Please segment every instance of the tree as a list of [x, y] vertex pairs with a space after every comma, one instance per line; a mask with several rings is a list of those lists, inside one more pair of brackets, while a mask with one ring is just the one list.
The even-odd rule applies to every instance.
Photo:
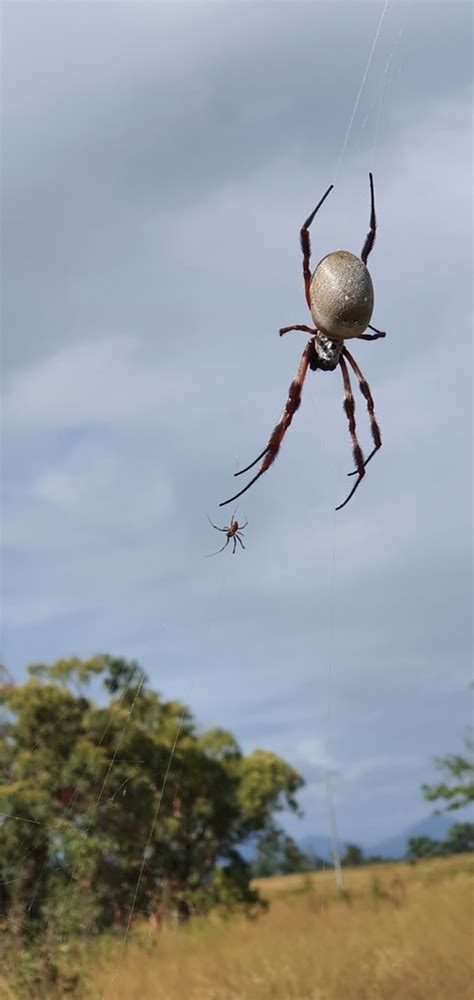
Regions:
[[443, 842], [443, 848], [446, 854], [469, 852], [474, 851], [474, 823], [468, 822], [455, 824], [449, 828], [447, 839]]
[[465, 739], [465, 754], [450, 754], [443, 758], [436, 758], [435, 763], [438, 769], [445, 772], [452, 779], [452, 783], [442, 782], [436, 785], [422, 785], [424, 797], [429, 801], [435, 801], [441, 799], [446, 801], [445, 810], [456, 810], [474, 801], [474, 738], [470, 732]]
[[442, 853], [442, 846], [440, 842], [434, 840], [428, 836], [423, 835], [410, 838], [407, 845], [406, 856], [407, 860], [414, 861], [428, 857], [436, 856]]
[[308, 872], [311, 868], [311, 862], [307, 855], [299, 849], [295, 841], [276, 826], [271, 825], [258, 837], [255, 857], [251, 864], [252, 875], [256, 878], [268, 877], [278, 874], [287, 874], [299, 872]]
[[[71, 659], [31, 666], [26, 684], [0, 687], [4, 716], [0, 731], [0, 916], [24, 943], [96, 931], [115, 923], [127, 924], [133, 913], [150, 912], [170, 888], [176, 904], [201, 913], [214, 906], [258, 906], [260, 897], [250, 886], [250, 870], [238, 851], [245, 839], [274, 827], [275, 816], [282, 807], [297, 811], [296, 795], [303, 782], [297, 771], [276, 755], [260, 749], [244, 756], [233, 736], [219, 728], [200, 733], [189, 709], [179, 702], [165, 701], [149, 689], [145, 675], [137, 663], [103, 655], [87, 660]], [[86, 694], [91, 681], [102, 684], [103, 695], [99, 704]]]
[[364, 852], [357, 844], [348, 843], [346, 846], [345, 851], [341, 859], [341, 864], [348, 867], [353, 866], [358, 866], [364, 863]]

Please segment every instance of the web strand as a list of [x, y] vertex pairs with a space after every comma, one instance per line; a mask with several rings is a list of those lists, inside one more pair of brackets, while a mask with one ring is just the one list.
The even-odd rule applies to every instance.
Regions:
[[[189, 686], [183, 711], [178, 724], [161, 787], [158, 794], [147, 841], [143, 852], [142, 859], [131, 905], [129, 909], [128, 917], [117, 963], [110, 985], [115, 983], [125, 954], [126, 948], [135, 914], [142, 912], [136, 907], [143, 879], [146, 864], [153, 839], [170, 773], [171, 767], [187, 713], [187, 704], [191, 701], [192, 689], [192, 681]], [[221, 599], [225, 583], [230, 573], [231, 563], [223, 571], [217, 591], [217, 602]], [[185, 746], [176, 784], [176, 794], [178, 794], [187, 751]], [[215, 628], [215, 620], [209, 623], [207, 635], [208, 640]], [[108, 990], [107, 986], [100, 1000], [105, 1000]]]
[[[176, 748], [183, 725], [186, 712], [186, 707], [181, 717], [175, 736], [160, 792], [158, 796], [149, 834], [144, 851], [130, 911], [116, 969], [111, 982], [112, 985], [116, 981], [125, 951], [135, 911], [137, 901], [143, 879], [144, 871], [152, 841], [169, 775]], [[104, 1000], [107, 991], [105, 991], [102, 998]]]
[[[330, 742], [331, 726], [334, 647], [335, 610], [336, 594], [336, 542], [337, 538], [336, 525], [337, 514], [334, 510], [333, 519], [333, 543], [331, 576], [330, 621], [328, 657], [327, 706], [324, 758], [325, 786], [326, 809], [328, 818], [336, 883], [338, 890], [343, 886], [338, 844], [335, 809], [333, 800], [330, 770]], [[342, 465], [342, 455], [339, 464], [338, 483], [341, 479]]]
[[382, 112], [384, 106], [386, 93], [387, 83], [392, 81], [388, 77], [388, 72], [396, 50], [403, 34], [403, 28], [401, 28], [386, 63], [383, 73], [381, 87], [381, 91], [378, 108], [371, 158], [371, 170], [373, 173], [375, 162], [375, 158]]
[[385, 0], [384, 6], [382, 11], [376, 31], [358, 92], [349, 121], [339, 156], [336, 165], [334, 176], [335, 181], [338, 176], [352, 127], [369, 71], [388, 6], [390, 0]]

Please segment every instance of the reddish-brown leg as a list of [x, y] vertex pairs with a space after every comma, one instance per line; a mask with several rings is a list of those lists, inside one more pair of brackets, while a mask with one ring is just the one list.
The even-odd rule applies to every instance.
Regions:
[[217, 530], [221, 532], [227, 533], [229, 529], [227, 526], [222, 528], [219, 527], [214, 524], [209, 517], [209, 515], [207, 515], [208, 520], [211, 525]]
[[292, 421], [294, 415], [300, 405], [303, 385], [309, 366], [313, 351], [313, 340], [310, 340], [306, 346], [297, 369], [295, 376], [290, 386], [287, 401], [281, 417], [273, 431], [266, 447], [263, 451], [250, 465], [235, 474], [240, 475], [247, 472], [263, 458], [263, 462], [260, 469], [256, 476], [237, 494], [218, 505], [223, 506], [238, 498], [250, 488], [270, 467], [277, 456], [284, 436]]
[[359, 477], [352, 490], [344, 502], [335, 509], [341, 510], [350, 500], [365, 474], [364, 461], [363, 453], [357, 438], [355, 416], [355, 403], [352, 391], [349, 372], [343, 356], [342, 355], [339, 362], [341, 369], [343, 378], [345, 394], [344, 403], [344, 408], [349, 424], [349, 430], [352, 443], [354, 459]]
[[372, 173], [369, 173], [370, 192], [371, 200], [370, 227], [361, 254], [361, 258], [365, 265], [366, 263], [375, 241], [376, 235], [376, 225], [375, 202], [373, 177]]
[[213, 553], [206, 556], [206, 558], [211, 557], [221, 552], [226, 548], [232, 538], [228, 537], [225, 543], [220, 549]]
[[279, 335], [281, 336], [289, 332], [294, 330], [301, 331], [314, 335], [318, 332], [316, 328], [312, 328], [306, 325], [294, 325], [286, 327], [279, 329]]
[[[343, 352], [358, 379], [360, 390], [366, 400], [370, 423], [372, 437], [374, 442], [374, 448], [365, 461], [363, 466], [366, 466], [374, 455], [382, 446], [382, 442], [380, 430], [375, 415], [375, 410], [374, 403], [369, 386], [363, 375], [357, 363], [345, 346]], [[348, 474], [353, 476], [355, 471]]]
[[303, 225], [300, 231], [300, 241], [303, 254], [303, 272], [304, 278], [306, 299], [309, 309], [311, 309], [310, 294], [311, 274], [310, 267], [311, 247], [309, 229], [316, 214], [335, 185], [331, 185], [326, 192], [314, 210]]
[[367, 334], [360, 334], [357, 339], [361, 339], [367, 341], [373, 341], [385, 337], [386, 333], [377, 329], [369, 324], [368, 328], [374, 331], [373, 335]]

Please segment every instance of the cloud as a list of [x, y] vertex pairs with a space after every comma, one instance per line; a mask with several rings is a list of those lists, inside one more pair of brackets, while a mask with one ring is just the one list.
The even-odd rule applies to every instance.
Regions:
[[176, 405], [177, 396], [184, 394], [191, 409], [202, 402], [202, 396], [190, 372], [177, 371], [169, 362], [160, 367], [151, 366], [140, 352], [140, 342], [132, 338], [108, 337], [69, 345], [38, 364], [14, 374], [5, 399], [5, 420], [11, 430], [70, 428], [85, 428], [93, 426], [114, 426], [136, 424], [163, 424], [176, 423], [181, 411]]
[[[247, 515], [246, 552], [205, 560], [215, 541], [204, 514], [223, 525], [232, 511], [215, 506], [233, 491], [233, 472], [261, 451], [280, 412], [305, 341], [297, 333], [278, 339], [280, 325], [306, 321], [298, 228], [333, 177], [380, 13], [372, 4], [198, 5], [120, 5], [38, 5], [5, 11], [3, 289], [4, 365], [4, 603], [8, 665], [19, 674], [27, 661], [104, 649], [138, 658], [163, 693], [189, 700], [203, 724], [226, 724], [247, 748], [265, 744], [300, 764], [309, 782], [303, 797], [308, 833], [323, 823], [321, 770], [329, 700], [332, 716], [330, 750], [338, 812], [347, 837], [389, 834], [394, 813], [423, 810], [418, 786], [430, 776], [431, 756], [455, 748], [467, 717], [466, 688], [470, 667], [470, 380], [470, 34], [468, 5], [389, 5], [333, 193], [312, 232], [314, 262], [338, 245], [359, 252], [368, 226], [368, 169], [374, 168], [379, 229], [370, 265], [376, 288], [376, 323], [389, 331], [386, 340], [354, 349], [373, 391], [384, 443], [352, 503], [336, 517], [333, 508], [344, 496], [351, 459], [339, 374], [309, 374], [302, 403], [273, 468], [240, 502], [238, 515]], [[357, 392], [357, 423], [364, 449], [370, 445], [366, 406]]]

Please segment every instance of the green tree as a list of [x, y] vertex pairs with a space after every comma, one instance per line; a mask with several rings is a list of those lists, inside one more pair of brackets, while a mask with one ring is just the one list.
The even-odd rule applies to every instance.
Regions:
[[429, 801], [436, 801], [443, 798], [447, 804], [443, 806], [445, 810], [455, 810], [465, 806], [474, 800], [474, 739], [471, 732], [465, 737], [465, 752], [461, 754], [450, 754], [445, 757], [435, 759], [436, 766], [452, 780], [433, 785], [422, 785], [424, 797]]
[[[127, 924], [132, 913], [152, 911], [170, 886], [175, 902], [200, 913], [214, 905], [252, 907], [260, 902], [250, 883], [250, 870], [238, 850], [249, 837], [269, 829], [279, 809], [297, 810], [296, 796], [303, 780], [287, 762], [263, 749], [244, 755], [232, 735], [218, 728], [200, 733], [189, 709], [179, 702], [165, 701], [148, 687], [144, 673], [137, 663], [103, 655], [87, 660], [71, 659], [31, 666], [29, 679], [21, 685], [4, 684], [0, 691], [4, 711], [0, 734], [0, 909], [8, 929], [23, 943], [100, 931], [113, 923]], [[99, 704], [87, 693], [92, 681], [96, 692], [103, 691]]]
[[341, 859], [341, 864], [344, 866], [358, 866], [364, 863], [364, 852], [357, 844], [347, 843], [344, 853]]
[[443, 842], [444, 851], [449, 854], [456, 853], [470, 852], [474, 851], [474, 823], [469, 822], [455, 824], [449, 828], [447, 839]]
[[299, 849], [295, 841], [276, 826], [270, 825], [258, 838], [256, 846], [256, 854], [251, 866], [252, 874], [257, 878], [268, 877], [278, 874], [287, 874], [299, 872], [308, 872], [311, 868], [311, 862], [307, 855]]
[[407, 860], [414, 861], [424, 858], [439, 855], [442, 851], [442, 844], [438, 841], [434, 840], [428, 836], [423, 835], [410, 838], [407, 845], [406, 856]]

